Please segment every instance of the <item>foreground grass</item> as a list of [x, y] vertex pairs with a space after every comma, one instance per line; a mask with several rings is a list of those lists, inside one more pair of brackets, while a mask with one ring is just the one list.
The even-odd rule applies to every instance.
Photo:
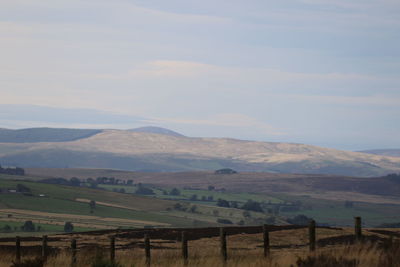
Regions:
[[[306, 250], [273, 250], [268, 258], [263, 257], [261, 249], [233, 251], [229, 250], [229, 258], [225, 265], [215, 248], [210, 248], [192, 247], [187, 266], [204, 267], [202, 266], [213, 267], [225, 266], [234, 267], [266, 267], [295, 266], [304, 267], [308, 266], [323, 267], [337, 267], [341, 266], [348, 267], [396, 267], [400, 266], [400, 248], [398, 245], [390, 248], [382, 248], [370, 243], [365, 244], [337, 246], [321, 249], [314, 253], [307, 252]], [[116, 256], [118, 265], [111, 265], [104, 252], [98, 251], [89, 251], [79, 254], [76, 267], [91, 266], [112, 266], [131, 267], [146, 266], [143, 249], [117, 251]], [[186, 266], [179, 254], [180, 250], [156, 250], [152, 252], [151, 266], [158, 267], [181, 267]], [[47, 263], [43, 266], [50, 267], [67, 267], [71, 266], [71, 254], [65, 251], [55, 256], [49, 256]], [[0, 266], [9, 266], [13, 259], [13, 255], [2, 253], [0, 260]], [[103, 264], [109, 265], [92, 265], [99, 257], [103, 257]]]
[[[400, 267], [400, 238], [392, 240], [387, 236], [365, 231], [365, 243], [350, 244], [346, 241], [338, 241], [317, 247], [317, 251], [310, 253], [308, 249], [308, 236], [307, 229], [295, 229], [270, 232], [271, 253], [269, 258], [263, 257], [262, 234], [239, 234], [227, 236], [228, 252], [228, 259], [226, 266], [233, 267], [281, 267], [359, 267]], [[109, 234], [99, 235], [93, 235], [85, 233], [75, 233], [72, 238], [77, 239], [78, 248], [77, 255], [77, 267], [91, 266], [96, 267], [131, 267], [146, 266], [143, 239], [122, 235], [117, 238], [115, 258], [118, 265], [110, 265]], [[211, 237], [189, 241], [189, 255], [188, 266], [203, 267], [225, 266], [220, 255], [220, 248], [219, 237]], [[181, 254], [181, 243], [176, 239], [151, 239], [151, 266], [160, 267], [178, 267], [185, 266]], [[44, 267], [63, 267], [71, 266], [71, 255], [70, 245], [71, 235], [58, 235], [59, 239], [48, 244], [54, 249]], [[344, 237], [352, 233], [354, 229], [317, 229], [317, 235], [321, 240], [325, 238]], [[41, 243], [37, 241], [24, 241], [22, 246], [30, 246], [32, 250], [22, 250], [23, 261], [37, 257], [41, 255], [40, 247]], [[0, 266], [9, 266], [14, 259], [16, 253], [12, 250], [0, 250]], [[104, 265], [93, 265], [96, 259], [103, 259], [103, 263], [109, 263]], [[399, 234], [398, 230], [392, 229], [395, 237]], [[14, 245], [13, 242], [6, 241], [3, 245]], [[54, 248], [58, 249], [57, 254]], [[36, 267], [34, 264], [29, 267]]]

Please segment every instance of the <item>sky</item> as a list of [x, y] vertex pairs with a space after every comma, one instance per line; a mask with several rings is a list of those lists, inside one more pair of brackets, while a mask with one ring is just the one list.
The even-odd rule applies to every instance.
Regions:
[[111, 128], [126, 129], [148, 125], [166, 127], [189, 136], [226, 137], [266, 141], [303, 143], [349, 150], [380, 148], [400, 148], [400, 1], [396, 0], [241, 0], [168, 0], [107, 1], [99, 0], [1, 0], [0, 5], [0, 127], [17, 128], [46, 126], [51, 127]]

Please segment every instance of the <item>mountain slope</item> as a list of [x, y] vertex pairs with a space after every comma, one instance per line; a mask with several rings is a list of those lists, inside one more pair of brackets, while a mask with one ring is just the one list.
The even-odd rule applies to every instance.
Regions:
[[359, 151], [359, 152], [371, 154], [386, 156], [396, 157], [400, 157], [400, 149], [373, 149], [375, 150], [371, 150]]
[[61, 142], [77, 140], [82, 138], [86, 138], [101, 132], [101, 130], [83, 129], [52, 128], [32, 128], [28, 129], [21, 129], [17, 130], [5, 129], [0, 129], [0, 143], [24, 143], [47, 142]]
[[376, 176], [394, 172], [400, 172], [400, 158], [382, 156], [363, 153], [343, 151], [301, 144], [279, 143], [248, 141], [224, 138], [192, 138], [181, 136], [117, 130], [104, 130], [92, 136], [73, 141], [63, 142], [19, 143], [6, 143], [0, 144], [0, 163], [7, 165], [18, 165], [28, 167], [61, 167], [112, 168], [130, 170], [155, 171], [212, 170], [223, 167], [229, 167], [241, 171], [263, 171], [287, 173], [319, 173], [364, 176]]
[[146, 126], [148, 127], [143, 127], [131, 129], [128, 131], [135, 132], [139, 132], [150, 133], [167, 135], [172, 136], [179, 137], [183, 137], [185, 136], [181, 134], [171, 130], [164, 128], [152, 126]]

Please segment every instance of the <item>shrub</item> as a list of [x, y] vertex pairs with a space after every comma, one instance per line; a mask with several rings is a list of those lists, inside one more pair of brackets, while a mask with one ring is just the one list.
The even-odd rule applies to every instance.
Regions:
[[308, 225], [310, 221], [313, 218], [310, 218], [304, 215], [300, 214], [301, 215], [298, 215], [293, 218], [291, 218], [287, 219], [287, 222], [291, 224], [300, 225]]
[[263, 212], [263, 210], [260, 203], [255, 201], [249, 200], [244, 204], [243, 203], [242, 209], [247, 210], [259, 212]]
[[174, 209], [177, 210], [182, 211], [186, 211], [187, 209], [187, 207], [186, 207], [180, 203], [176, 203], [175, 205], [174, 203]]
[[28, 187], [22, 184], [17, 184], [16, 188], [17, 192], [26, 193], [30, 193], [31, 191], [32, 190]]
[[231, 221], [228, 219], [223, 219], [219, 218], [218, 220], [217, 218], [217, 223], [224, 224], [233, 224], [232, 221]]
[[153, 195], [155, 194], [153, 190], [149, 188], [145, 187], [141, 185], [141, 187], [140, 185], [136, 191], [136, 194], [147, 195]]
[[116, 262], [112, 262], [112, 261], [101, 258], [96, 258], [92, 264], [91, 263], [91, 267], [122, 267], [122, 265]]
[[32, 221], [25, 221], [24, 225], [21, 227], [22, 231], [29, 232], [34, 232], [35, 230], [35, 226]]
[[197, 207], [198, 206], [194, 205], [190, 207], [189, 211], [192, 213], [196, 213], [197, 211]]
[[223, 168], [225, 169], [220, 169], [215, 171], [215, 174], [235, 174], [238, 172], [234, 170], [229, 168]]
[[176, 188], [174, 188], [170, 191], [170, 195], [177, 196], [181, 195], [180, 194], [180, 191]]
[[70, 222], [66, 222], [64, 226], [64, 232], [72, 232], [74, 228], [73, 224]]
[[336, 258], [332, 256], [321, 254], [322, 255], [314, 256], [308, 256], [308, 257], [304, 259], [300, 258], [296, 261], [298, 267], [322, 267], [320, 266], [329, 267], [356, 267], [358, 264], [357, 260], [353, 259], [345, 259], [341, 257], [340, 258]]
[[228, 207], [228, 208], [230, 207], [230, 203], [226, 200], [222, 199], [218, 199], [217, 204], [217, 206], [224, 207]]
[[10, 267], [42, 267], [44, 266], [44, 262], [43, 259], [39, 258], [36, 258], [32, 259], [27, 259], [22, 261], [18, 263], [17, 262], [13, 262]]

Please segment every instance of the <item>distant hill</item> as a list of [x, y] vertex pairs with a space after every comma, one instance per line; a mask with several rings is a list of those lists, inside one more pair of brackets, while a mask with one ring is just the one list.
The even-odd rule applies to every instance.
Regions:
[[21, 129], [17, 130], [5, 129], [0, 129], [0, 143], [25, 143], [48, 142], [59, 142], [72, 141], [92, 136], [101, 132], [101, 130], [85, 129], [78, 129], [56, 128], [32, 128], [28, 129]]
[[[53, 131], [45, 129], [43, 133], [59, 133], [59, 135], [42, 135], [38, 131], [35, 139], [28, 135], [26, 139], [20, 137], [16, 143], [0, 143], [0, 164], [12, 166], [31, 167], [107, 168], [138, 171], [166, 171], [213, 170], [228, 168], [241, 172], [245, 171], [289, 173], [329, 174], [359, 176], [378, 176], [400, 171], [400, 158], [331, 149], [301, 144], [248, 141], [225, 138], [194, 138], [165, 134], [120, 130], [84, 130], [80, 132], [73, 130], [53, 129]], [[45, 139], [47, 143], [37, 143]]]
[[148, 127], [143, 127], [131, 129], [129, 131], [133, 132], [137, 132], [150, 133], [167, 135], [172, 136], [179, 137], [183, 137], [185, 136], [181, 134], [171, 130], [164, 128], [152, 126], [146, 126]]
[[400, 149], [377, 149], [373, 150], [369, 150], [359, 151], [359, 152], [371, 154], [378, 155], [387, 156], [396, 157], [400, 157]]

